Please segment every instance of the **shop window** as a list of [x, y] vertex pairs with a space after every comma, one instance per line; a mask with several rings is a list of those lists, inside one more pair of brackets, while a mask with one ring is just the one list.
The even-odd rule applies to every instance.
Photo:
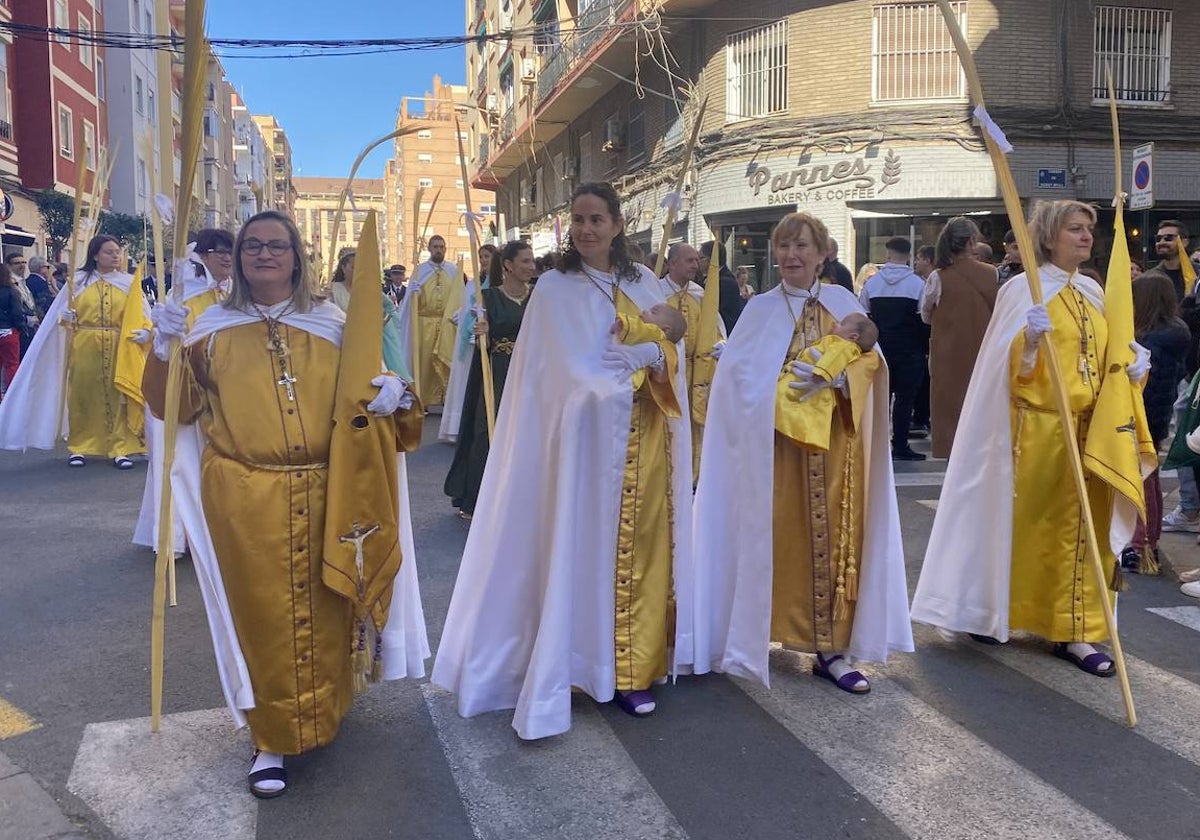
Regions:
[[762, 117], [787, 111], [788, 52], [788, 21], [784, 19], [771, 24], [728, 36], [726, 48], [727, 82], [727, 120], [731, 122]]
[[1171, 39], [1172, 11], [1163, 9], [1099, 6], [1095, 12], [1093, 98], [1100, 103], [1108, 100], [1107, 71], [1111, 67], [1116, 98], [1119, 102], [1133, 104], [1160, 104], [1170, 100]]
[[[891, 3], [875, 6], [872, 11], [872, 100], [877, 103], [945, 101], [966, 101], [967, 84], [956, 50], [941, 12], [935, 3]], [[967, 2], [960, 0], [951, 4], [965, 32], [967, 23]]]

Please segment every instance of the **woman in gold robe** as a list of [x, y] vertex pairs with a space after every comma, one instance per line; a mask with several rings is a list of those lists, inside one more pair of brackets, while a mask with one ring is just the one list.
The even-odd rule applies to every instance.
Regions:
[[[504, 399], [432, 679], [458, 695], [459, 713], [468, 716], [495, 709], [515, 708], [514, 729], [527, 740], [559, 734], [569, 729], [572, 685], [603, 703], [615, 699], [624, 711], [641, 717], [656, 710], [653, 685], [692, 661], [690, 530], [690, 424], [681, 411], [687, 400], [676, 344], [650, 341], [626, 347], [610, 333], [618, 313], [635, 316], [664, 299], [653, 273], [631, 260], [619, 199], [610, 184], [584, 183], [574, 190], [570, 229], [560, 268], [542, 274], [526, 308], [506, 382]], [[634, 373], [652, 371], [635, 390]]]
[[[1027, 275], [1016, 275], [1002, 287], [967, 396], [913, 606], [913, 618], [953, 631], [968, 632], [981, 644], [1005, 643], [1013, 630], [1023, 630], [1054, 642], [1053, 653], [1091, 674], [1108, 678], [1115, 673], [1112, 659], [1095, 645], [1109, 638], [1101, 598], [1114, 598], [1115, 575], [1102, 587], [1096, 579], [1084, 535], [1084, 521], [1052, 384], [1046, 346], [1052, 343], [1072, 418], [1072, 441], [1082, 452], [1088, 436], [1093, 410], [1106, 376], [1126, 376], [1139, 383], [1148, 371], [1148, 352], [1134, 344], [1137, 360], [1125, 370], [1104, 370], [1109, 331], [1101, 287], [1077, 269], [1091, 254], [1096, 214], [1092, 207], [1073, 201], [1037, 203], [1028, 222], [1037, 253], [1045, 303], [1033, 306]], [[1104, 569], [1114, 569], [1115, 558], [1108, 538], [1114, 512], [1114, 489], [1089, 471], [1084, 476]]]
[[[120, 335], [127, 294], [141, 294], [141, 290], [132, 287], [132, 277], [120, 271], [123, 251], [117, 239], [101, 234], [88, 243], [85, 263], [73, 282], [73, 306], [62, 314], [62, 322], [70, 332], [67, 390], [69, 466], [84, 467], [87, 456], [109, 457], [116, 468], [126, 470], [134, 466], [128, 455], [144, 453], [144, 443], [131, 424], [127, 400], [116, 387], [114, 379], [118, 342], [136, 337]], [[148, 334], [135, 338], [148, 341]]]
[[[236, 238], [233, 292], [224, 304], [207, 310], [189, 331], [187, 308], [172, 302], [155, 307], [155, 352], [146, 369], [144, 392], [154, 414], [163, 416], [169, 339], [187, 334], [180, 421], [200, 423], [206, 443], [201, 459], [201, 500], [237, 635], [253, 688], [254, 707], [244, 710], [256, 748], [249, 777], [250, 791], [259, 798], [275, 797], [287, 789], [282, 756], [302, 753], [332, 742], [354, 697], [351, 662], [352, 604], [321, 582], [328, 464], [344, 317], [336, 305], [314, 299], [300, 235], [290, 218], [270, 210], [249, 220]], [[366, 408], [381, 417], [415, 406], [403, 380], [393, 375], [376, 379], [381, 394]], [[415, 448], [420, 428], [407, 423], [397, 428], [397, 450]]]
[[[750, 299], [721, 355], [710, 399], [695, 507], [695, 565], [710, 575], [714, 649], [706, 663], [715, 670], [768, 682], [768, 644], [774, 640], [790, 650], [815, 654], [813, 673], [849, 693], [866, 694], [871, 684], [854, 662], [883, 662], [891, 652], [912, 650], [899, 521], [890, 457], [887, 370], [877, 350], [862, 353], [832, 382], [799, 356], [852, 314], [864, 315], [858, 299], [847, 289], [818, 280], [831, 246], [826, 225], [808, 213], [786, 215], [771, 234], [783, 283]], [[789, 390], [803, 401], [823, 392], [835, 398], [826, 449], [803, 445], [780, 430], [791, 418], [776, 413], [797, 410], [789, 405], [777, 406], [777, 383], [782, 375], [790, 380]]]

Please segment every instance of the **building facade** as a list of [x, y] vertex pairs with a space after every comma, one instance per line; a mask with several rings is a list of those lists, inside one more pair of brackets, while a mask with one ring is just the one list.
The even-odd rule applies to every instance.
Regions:
[[256, 115], [251, 118], [256, 122], [265, 140], [271, 162], [270, 176], [268, 180], [270, 188], [266, 203], [268, 207], [290, 215], [294, 214], [297, 190], [293, 182], [293, 173], [291, 147], [285, 131], [273, 115]]
[[385, 199], [385, 183], [383, 179], [355, 179], [352, 186], [353, 203], [347, 203], [338, 234], [334, 238], [334, 226], [341, 194], [346, 180], [339, 178], [315, 177], [297, 177], [293, 179], [296, 192], [294, 218], [309, 251], [309, 256], [322, 274], [332, 255], [336, 257], [343, 249], [356, 247], [361, 230], [369, 212], [373, 210], [377, 212], [381, 247], [383, 252], [379, 257], [386, 262], [393, 260], [386, 244], [390, 241]]
[[[436, 233], [446, 239], [449, 259], [471, 265], [471, 242], [466, 219], [467, 207], [463, 187], [458, 131], [461, 124], [464, 150], [469, 147], [472, 108], [466, 87], [445, 84], [435, 75], [430, 91], [422, 97], [402, 97], [396, 128], [415, 128], [414, 132], [395, 138], [393, 155], [385, 170], [388, 215], [392, 227], [389, 234], [389, 250], [399, 262], [418, 262], [428, 258], [427, 241]], [[492, 241], [490, 227], [495, 218], [494, 196], [488, 185], [472, 191], [473, 213], [481, 218], [481, 235], [485, 241]]]
[[[108, 145], [107, 110], [102, 86], [98, 93], [97, 82], [105, 77], [106, 50], [90, 39], [58, 34], [47, 39], [17, 38], [10, 49], [13, 101], [9, 129], [22, 150], [16, 167], [22, 189], [31, 191], [52, 188], [74, 197], [79, 161], [85, 162], [89, 186], [102, 150]], [[13, 22], [42, 27], [53, 27], [83, 33], [102, 31], [106, 25], [99, 9], [87, 0], [31, 0], [11, 6]]]
[[[971, 213], [995, 249], [1009, 226], [991, 164], [971, 116], [965, 80], [938, 9], [930, 2], [744, 0], [734, 17], [723, 4], [693, 0], [577, 0], [535, 4], [490, 0], [468, 4], [469, 33], [510, 28], [534, 35], [468, 49], [468, 82], [482, 110], [473, 124], [476, 184], [494, 184], [508, 232], [552, 248], [555, 217], [565, 224], [569, 192], [583, 180], [611, 180], [621, 193], [629, 234], [645, 248], [660, 247], [665, 208], [700, 101], [708, 99], [699, 142], [684, 184], [679, 220], [667, 239], [708, 240], [712, 230], [728, 245], [730, 267], [747, 266], [760, 289], [777, 283], [768, 232], [784, 214], [802, 208], [818, 214], [841, 244], [842, 261], [852, 267], [882, 259], [882, 243], [895, 234], [910, 236], [917, 246], [933, 243], [947, 216]], [[1017, 148], [1010, 158], [1023, 198], [1078, 198], [1103, 208], [1096, 253], [1107, 253], [1115, 181], [1103, 70], [1114, 67], [1126, 153], [1139, 142], [1155, 141], [1156, 205], [1152, 212], [1128, 219], [1133, 253], [1145, 252], [1157, 219], [1175, 217], [1200, 228], [1199, 88], [1192, 85], [1200, 58], [1188, 47], [1200, 34], [1200, 21], [1181, 0], [1126, 0], [1109, 4], [1037, 0], [959, 0], [953, 3], [978, 62], [990, 112]], [[652, 11], [668, 26], [638, 27]], [[634, 54], [646, 42], [654, 45], [655, 61]]]
[[202, 175], [204, 194], [204, 225], [211, 228], [235, 229], [238, 217], [239, 203], [234, 181], [234, 156], [235, 134], [233, 114], [233, 89], [226, 79], [223, 67], [215, 55], [210, 54], [207, 71], [201, 166], [199, 170]]
[[[148, 48], [111, 50], [107, 52], [107, 61], [97, 64], [97, 80], [103, 79], [102, 90], [108, 110], [109, 147], [115, 151], [116, 158], [110, 183], [111, 208], [119, 212], [137, 215], [148, 214], [153, 195], [152, 171], [156, 164], [159, 146], [158, 115], [160, 91], [156, 53]], [[145, 35], [156, 34], [158, 23], [153, 5], [149, 0], [115, 0], [105, 5], [107, 31]]]
[[231, 110], [233, 122], [233, 186], [236, 193], [237, 208], [236, 213], [238, 226], [267, 207], [269, 172], [274, 163], [270, 158], [266, 141], [244, 102], [236, 91], [231, 91]]
[[[20, 179], [19, 166], [20, 162], [16, 131], [14, 127], [16, 99], [13, 38], [11, 32], [3, 31], [0, 35], [0, 152], [0, 188], [11, 204], [11, 208], [5, 203], [3, 210], [11, 213], [4, 221], [2, 240], [7, 249], [26, 249], [34, 246], [39, 254], [44, 253], [38, 234], [41, 224], [36, 205], [29, 191], [24, 188]], [[8, 4], [0, 4], [0, 21], [7, 22], [12, 21], [12, 10]]]

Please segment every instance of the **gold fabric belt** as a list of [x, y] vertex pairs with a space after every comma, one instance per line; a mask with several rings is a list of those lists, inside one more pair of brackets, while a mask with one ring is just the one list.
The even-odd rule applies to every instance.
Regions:
[[[1058, 415], [1058, 409], [1055, 407], [1045, 407], [1035, 406], [1024, 400], [1019, 399], [1014, 401], [1019, 410], [1045, 414]], [[1088, 409], [1081, 412], [1072, 411], [1072, 415], [1078, 417], [1086, 419], [1090, 419], [1092, 413], [1092, 409]]]
[[495, 341], [492, 346], [490, 352], [496, 354], [512, 355], [516, 343], [511, 339], [506, 338]]
[[96, 325], [91, 325], [66, 322], [63, 324], [69, 328], [80, 330], [95, 331], [105, 331], [120, 332], [120, 326]]
[[307, 464], [288, 464], [284, 465], [274, 464], [262, 464], [243, 461], [238, 461], [244, 465], [256, 469], [275, 472], [286, 472], [299, 471], [303, 472], [325, 470], [329, 466], [327, 462], [322, 462]]

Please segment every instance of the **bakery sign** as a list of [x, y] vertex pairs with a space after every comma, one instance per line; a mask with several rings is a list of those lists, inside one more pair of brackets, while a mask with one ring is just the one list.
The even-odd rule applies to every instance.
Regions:
[[868, 160], [864, 155], [835, 162], [803, 166], [775, 173], [768, 166], [758, 165], [748, 177], [748, 184], [756, 198], [765, 195], [769, 205], [788, 205], [835, 201], [840, 202], [875, 198], [900, 181], [902, 172], [900, 156], [892, 149], [888, 149], [883, 159]]

